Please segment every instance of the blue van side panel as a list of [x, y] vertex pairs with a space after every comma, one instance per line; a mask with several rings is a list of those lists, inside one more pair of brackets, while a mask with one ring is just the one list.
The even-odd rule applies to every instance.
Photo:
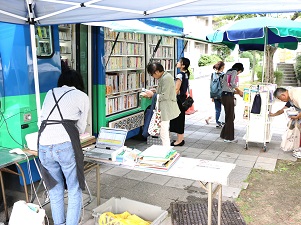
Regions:
[[93, 77], [93, 84], [96, 85], [105, 85], [105, 73], [104, 54], [104, 31], [103, 27], [95, 27], [96, 41], [96, 54], [94, 58], [95, 62], [94, 62], [97, 67], [96, 69], [97, 73], [96, 76]]
[[[35, 93], [34, 84], [33, 65], [31, 49], [30, 32], [28, 25], [19, 25], [3, 23], [0, 23], [0, 51], [2, 59], [4, 83], [4, 90], [5, 96], [13, 96], [33, 94]], [[59, 51], [58, 28], [54, 26], [53, 30], [54, 36], [54, 55], [50, 58], [38, 59], [38, 67], [40, 88], [40, 92], [46, 92], [50, 89], [57, 86], [57, 80], [60, 74], [60, 60]]]

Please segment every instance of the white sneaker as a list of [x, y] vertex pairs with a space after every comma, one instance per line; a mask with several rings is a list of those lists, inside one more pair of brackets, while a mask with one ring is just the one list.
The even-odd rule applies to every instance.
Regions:
[[301, 158], [301, 152], [299, 151], [294, 153], [293, 152], [293, 156], [297, 158]]
[[224, 139], [224, 142], [229, 143], [237, 143], [239, 141], [236, 139], [232, 140], [228, 140]]

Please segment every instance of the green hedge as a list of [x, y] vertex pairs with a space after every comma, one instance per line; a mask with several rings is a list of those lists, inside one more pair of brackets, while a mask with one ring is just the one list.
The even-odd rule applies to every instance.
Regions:
[[295, 68], [296, 77], [300, 82], [301, 80], [301, 55], [299, 55], [296, 57], [296, 61]]
[[199, 60], [198, 63], [198, 65], [199, 67], [204, 66], [211, 65], [217, 63], [217, 62], [222, 60], [221, 59], [218, 55], [212, 54], [214, 55], [202, 55]]

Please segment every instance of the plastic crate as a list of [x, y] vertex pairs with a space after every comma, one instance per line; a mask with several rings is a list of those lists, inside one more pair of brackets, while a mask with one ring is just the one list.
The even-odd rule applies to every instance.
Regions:
[[[168, 212], [160, 207], [140, 202], [132, 200], [125, 198], [117, 198], [113, 197], [103, 204], [92, 210], [92, 217], [93, 215], [95, 221], [95, 225], [99, 225], [98, 221], [101, 214], [107, 212], [111, 212], [115, 214], [123, 213], [123, 212], [127, 211], [131, 214], [134, 214], [145, 220], [153, 222], [150, 224], [153, 225], [159, 225], [165, 220], [168, 215]], [[118, 225], [120, 224], [115, 224]]]

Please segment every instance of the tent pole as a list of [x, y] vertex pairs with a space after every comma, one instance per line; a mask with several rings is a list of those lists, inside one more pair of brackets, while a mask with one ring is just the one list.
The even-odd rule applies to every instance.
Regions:
[[28, 19], [30, 30], [31, 45], [32, 57], [33, 72], [34, 78], [35, 94], [36, 102], [37, 114], [38, 120], [38, 124], [40, 124], [41, 109], [40, 96], [39, 82], [38, 71], [37, 59], [36, 48], [35, 29], [34, 11], [33, 6], [34, 8], [33, 1], [34, 0], [26, 0], [28, 13]]
[[41, 110], [40, 97], [39, 81], [38, 72], [37, 59], [36, 48], [35, 31], [35, 26], [34, 24], [30, 24], [30, 28], [31, 44], [32, 55], [33, 65], [34, 80], [35, 90], [36, 104], [37, 110], [38, 122], [40, 119]]
[[267, 27], [264, 27], [264, 53], [263, 60], [262, 75], [262, 83], [263, 83], [265, 72], [266, 56], [266, 49], [268, 37], [267, 38], [268, 33], [267, 31]]

